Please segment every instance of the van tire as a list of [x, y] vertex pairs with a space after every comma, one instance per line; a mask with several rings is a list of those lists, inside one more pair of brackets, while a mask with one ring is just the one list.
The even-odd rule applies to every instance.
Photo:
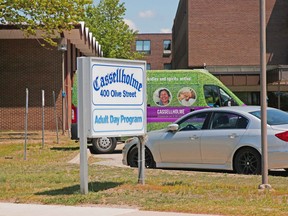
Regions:
[[79, 139], [78, 136], [78, 131], [76, 130], [78, 130], [77, 127], [78, 127], [77, 124], [78, 123], [72, 123], [71, 126], [71, 139], [74, 140], [78, 140]]
[[92, 139], [92, 147], [93, 151], [90, 152], [93, 153], [91, 152], [98, 154], [106, 154], [111, 153], [115, 150], [117, 143], [117, 142], [116, 138], [104, 137], [100, 137], [102, 138], [96, 138]]

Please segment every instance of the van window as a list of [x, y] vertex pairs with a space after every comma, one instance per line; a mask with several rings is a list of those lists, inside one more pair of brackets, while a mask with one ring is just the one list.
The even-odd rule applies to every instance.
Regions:
[[218, 86], [212, 85], [204, 85], [204, 92], [205, 98], [207, 105], [213, 107], [216, 102], [219, 101], [219, 90]]
[[204, 85], [204, 92], [205, 98], [207, 105], [212, 107], [229, 106], [238, 106], [238, 105], [230, 96], [226, 91], [218, 86], [214, 85]]

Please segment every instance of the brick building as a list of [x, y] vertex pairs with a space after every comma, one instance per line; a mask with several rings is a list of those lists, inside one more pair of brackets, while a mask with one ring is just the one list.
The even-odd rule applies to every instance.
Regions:
[[[216, 0], [180, 0], [178, 6], [174, 21], [172, 32], [172, 39], [169, 34], [138, 34], [138, 40], [145, 41], [150, 41], [151, 45], [149, 52], [146, 52], [145, 59], [151, 65], [151, 69], [165, 69], [163, 61], [171, 62], [171, 69], [189, 69], [206, 67], [209, 71], [217, 77], [247, 104], [260, 104], [260, 31], [259, 0]], [[288, 110], [288, 19], [288, 1], [284, 0], [266, 0], [267, 34], [267, 75], [268, 105], [286, 110]], [[171, 49], [172, 55], [166, 58], [162, 55], [163, 47], [163, 41], [166, 39], [171, 39], [172, 43]]]
[[[206, 67], [209, 71], [215, 75], [235, 93], [248, 104], [259, 104], [260, 98], [260, 30], [259, 1], [255, 0], [216, 0], [208, 0], [204, 1], [200, 0], [180, 0], [174, 21], [172, 41], [173, 46], [172, 55], [172, 67], [177, 69], [184, 68], [197, 68]], [[288, 11], [288, 1], [284, 0], [266, 0], [267, 40], [267, 86], [269, 102], [268, 105], [288, 110]]]
[[147, 69], [157, 70], [164, 69], [171, 69], [172, 65], [171, 61], [172, 59], [171, 55], [172, 51], [172, 34], [170, 33], [155, 33], [153, 34], [138, 34], [137, 33], [135, 50], [144, 54], [144, 59], [146, 60], [147, 64]]
[[56, 111], [58, 119], [58, 129], [68, 129], [71, 122], [71, 96], [73, 75], [76, 70], [76, 58], [80, 56], [98, 56], [102, 54], [98, 44], [83, 22], [79, 24], [75, 26], [75, 29], [58, 36], [62, 36], [62, 41], [68, 42], [60, 48], [67, 47], [67, 51], [61, 51], [56, 47], [46, 46], [40, 46], [44, 43], [40, 36], [41, 32], [38, 32], [36, 36], [25, 37], [21, 31], [14, 26], [6, 25], [1, 25], [0, 32], [0, 91], [1, 95], [0, 100], [0, 130], [23, 130], [24, 128], [26, 97], [26, 89], [28, 89], [28, 105], [29, 109], [28, 114], [28, 130], [41, 130], [42, 126], [42, 89], [45, 93], [45, 129], [51, 130], [56, 128], [54, 108], [53, 91], [55, 95]]

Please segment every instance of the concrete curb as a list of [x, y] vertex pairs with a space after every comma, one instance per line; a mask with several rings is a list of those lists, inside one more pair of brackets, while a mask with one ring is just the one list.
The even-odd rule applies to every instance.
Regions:
[[81, 215], [90, 216], [213, 216], [211, 215], [197, 214], [193, 214], [170, 212], [165, 212], [145, 211], [141, 211], [137, 209], [129, 208], [121, 208], [90, 206], [86, 207], [78, 206], [74, 206], [52, 205], [30, 204], [1, 203], [0, 204], [0, 216], [49, 216], [53, 215], [54, 216], [77, 216]]

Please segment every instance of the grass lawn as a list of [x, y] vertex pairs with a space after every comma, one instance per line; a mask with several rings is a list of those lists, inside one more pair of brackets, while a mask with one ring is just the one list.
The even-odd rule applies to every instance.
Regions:
[[58, 145], [51, 137], [42, 148], [41, 140], [28, 141], [27, 157], [24, 161], [24, 140], [20, 141], [12, 140], [8, 142], [0, 142], [0, 201], [22, 203], [60, 204], [65, 205], [103, 205], [127, 207], [137, 207], [144, 210], [167, 211], [229, 215], [254, 215], [269, 216], [274, 215], [281, 216], [288, 215], [288, 182], [287, 173], [281, 171], [270, 173], [269, 182], [274, 190], [259, 191], [258, 187], [261, 182], [261, 176], [249, 176], [223, 172], [212, 172], [196, 171], [149, 169], [145, 171], [145, 185], [137, 184], [138, 169], [102, 166], [93, 164], [96, 159], [92, 157], [89, 158], [89, 192], [86, 196], [80, 193], [80, 164], [69, 163], [79, 152], [79, 144], [69, 140], [66, 136], [60, 136], [61, 141]]

